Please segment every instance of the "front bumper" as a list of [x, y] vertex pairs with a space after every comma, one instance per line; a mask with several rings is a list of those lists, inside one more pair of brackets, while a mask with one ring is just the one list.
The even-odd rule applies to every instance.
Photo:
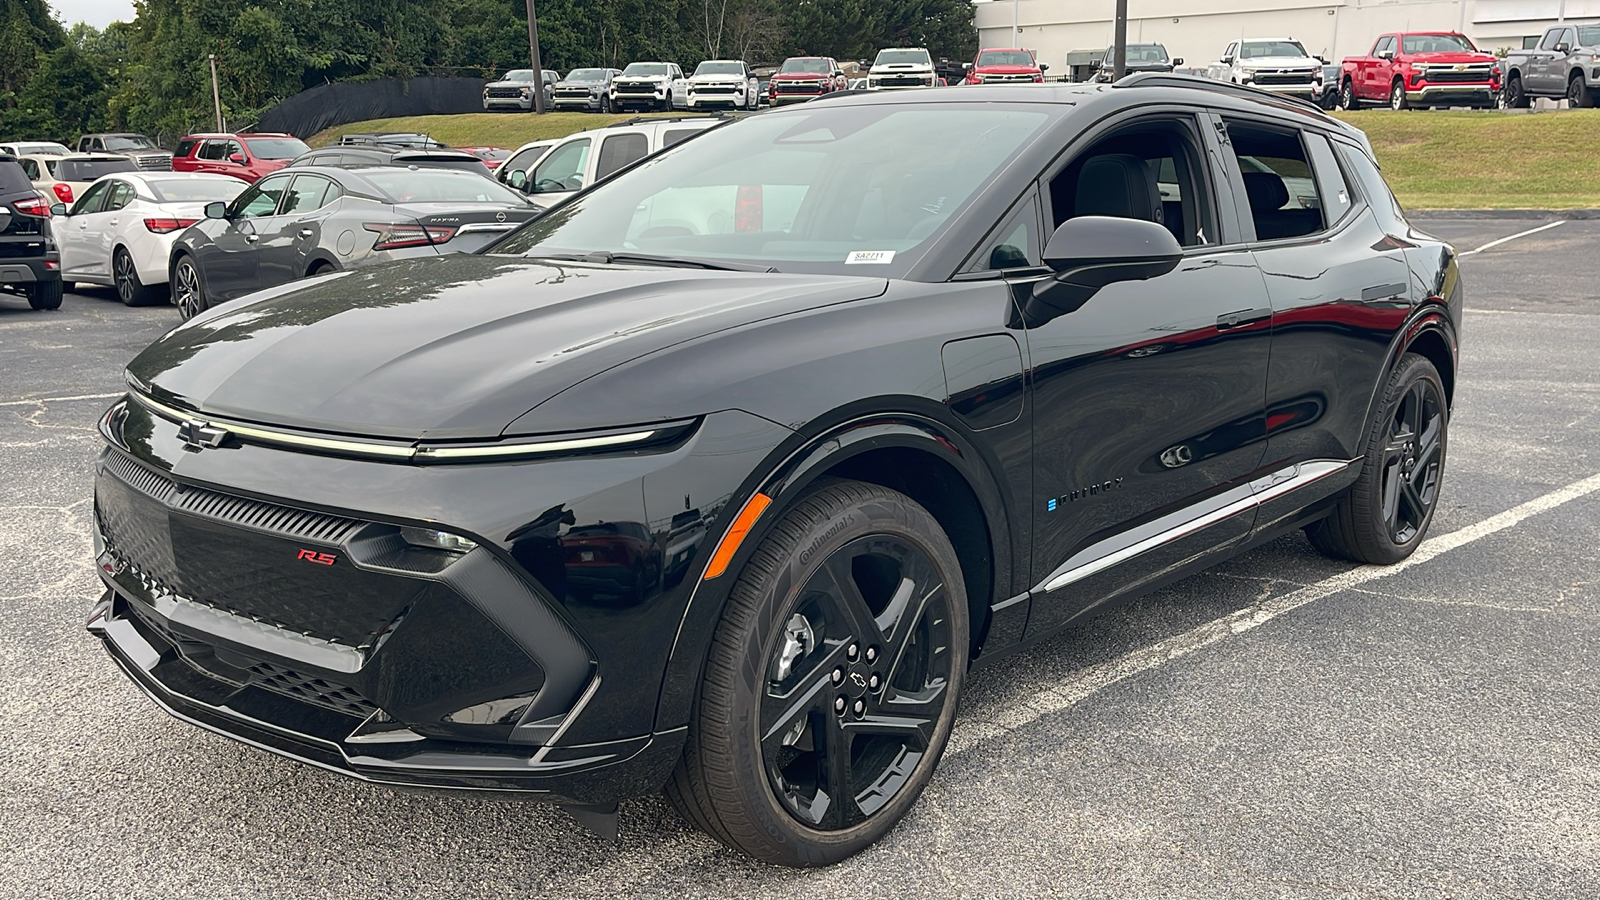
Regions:
[[1409, 89], [1405, 92], [1409, 102], [1434, 103], [1458, 102], [1465, 103], [1482, 103], [1492, 101], [1495, 96], [1495, 89], [1490, 84], [1441, 84], [1439, 85], [1427, 85], [1420, 89]]
[[744, 90], [729, 92], [692, 92], [688, 95], [687, 106], [691, 109], [706, 107], [724, 107], [741, 108], [747, 105], [747, 97]]
[[569, 110], [573, 109], [587, 111], [600, 111], [603, 107], [604, 94], [599, 96], [567, 97], [557, 96], [553, 98], [552, 106], [557, 109]]
[[528, 111], [534, 108], [532, 96], [525, 98], [484, 98], [483, 105], [484, 110], [505, 109], [514, 109], [524, 111]]
[[611, 96], [612, 103], [614, 107], [644, 106], [657, 105], [667, 102], [668, 92], [664, 89], [651, 90], [647, 89], [632, 88], [628, 89], [613, 89]]

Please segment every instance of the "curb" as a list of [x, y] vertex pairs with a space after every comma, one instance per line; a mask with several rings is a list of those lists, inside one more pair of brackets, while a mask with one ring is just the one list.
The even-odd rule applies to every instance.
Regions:
[[1455, 219], [1478, 220], [1507, 219], [1538, 220], [1591, 220], [1600, 219], [1600, 209], [1582, 209], [1551, 210], [1543, 209], [1412, 209], [1406, 211], [1407, 217], [1417, 219]]

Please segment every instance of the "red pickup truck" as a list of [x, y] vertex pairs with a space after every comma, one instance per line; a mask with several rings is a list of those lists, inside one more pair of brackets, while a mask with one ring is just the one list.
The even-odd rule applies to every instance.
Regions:
[[1476, 108], [1494, 108], [1500, 87], [1500, 67], [1494, 55], [1478, 50], [1466, 36], [1451, 32], [1406, 32], [1380, 35], [1367, 55], [1343, 59], [1341, 67], [1340, 106], [1348, 111], [1369, 103], [1384, 103], [1396, 110], [1418, 107], [1470, 106]]

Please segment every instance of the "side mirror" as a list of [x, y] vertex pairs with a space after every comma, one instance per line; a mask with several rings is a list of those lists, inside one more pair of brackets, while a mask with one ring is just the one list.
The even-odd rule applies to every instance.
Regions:
[[1184, 58], [1174, 58], [1172, 62], [1173, 67], [1184, 66]]
[[962, 66], [963, 70], [970, 71], [973, 67], [973, 63], [963, 63]]
[[1182, 259], [1182, 247], [1164, 226], [1145, 220], [1095, 216], [1071, 218], [1052, 233], [1043, 253], [1044, 262], [1058, 274], [1037, 282], [1022, 307], [1022, 328], [1033, 328], [1081, 308], [1101, 289], [1112, 284], [1158, 277], [1174, 270]]
[[52, 217], [66, 217], [69, 213], [66, 204], [58, 202], [50, 206], [50, 213]]
[[527, 176], [525, 170], [513, 170], [508, 177], [508, 183], [513, 189], [521, 190], [527, 185]]
[[245, 165], [247, 161], [246, 157], [241, 153], [234, 153], [229, 156], [229, 160], [234, 163], [240, 165]]
[[1558, 53], [1569, 53], [1571, 50], [1571, 45], [1565, 42], [1560, 42], [1555, 45], [1554, 50]]
[[226, 217], [226, 204], [222, 201], [213, 201], [206, 204], [204, 208], [204, 216], [208, 219], [222, 219]]
[[1048, 71], [1050, 67], [1048, 64], [1039, 64], [1040, 71], [1043, 72]]
[[1222, 57], [1221, 63], [1226, 64], [1232, 64], [1234, 61], [1234, 57], [1230, 55]]
[[1393, 60], [1395, 55], [1393, 50], [1382, 50], [1377, 53], [1377, 57], [1386, 60]]

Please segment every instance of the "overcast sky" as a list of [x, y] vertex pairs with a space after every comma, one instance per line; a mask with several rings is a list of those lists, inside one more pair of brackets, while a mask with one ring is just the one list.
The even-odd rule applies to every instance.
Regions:
[[102, 29], [112, 21], [131, 21], [134, 17], [133, 0], [49, 0], [49, 5], [63, 25], [68, 28], [81, 21]]

